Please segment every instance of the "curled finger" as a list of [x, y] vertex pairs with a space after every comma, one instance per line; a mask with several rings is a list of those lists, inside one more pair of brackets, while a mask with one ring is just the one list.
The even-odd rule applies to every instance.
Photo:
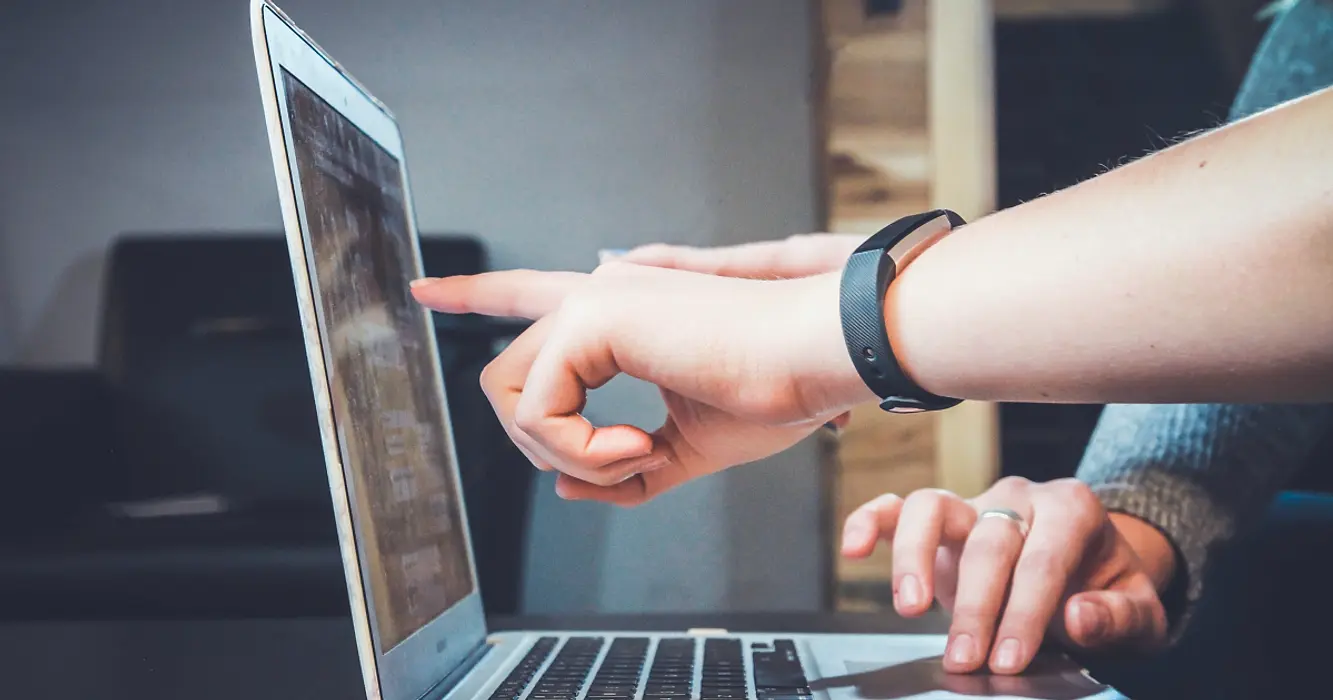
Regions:
[[533, 360], [513, 409], [515, 426], [539, 444], [556, 469], [596, 485], [609, 486], [623, 480], [625, 476], [602, 468], [624, 460], [649, 457], [653, 453], [654, 440], [646, 431], [631, 425], [595, 426], [582, 415], [588, 391], [604, 385], [620, 372], [611, 349], [606, 324], [587, 320], [598, 316], [586, 313], [567, 316], [563, 311], [551, 317], [552, 330]]
[[863, 558], [870, 555], [880, 539], [892, 541], [904, 501], [902, 497], [895, 494], [883, 494], [857, 508], [846, 518], [843, 529], [842, 555], [853, 558]]
[[606, 471], [618, 475], [614, 482], [604, 485], [578, 480], [567, 481], [564, 496], [578, 500], [593, 500], [610, 503], [623, 507], [630, 507], [642, 504], [696, 477], [715, 471], [721, 465], [711, 462], [688, 443], [674, 417], [669, 414], [663, 425], [652, 434], [653, 448], [648, 457], [630, 459], [608, 465]]
[[966, 538], [975, 518], [974, 509], [955, 494], [940, 489], [925, 489], [910, 493], [904, 502], [893, 538], [893, 573], [895, 606], [899, 613], [908, 616], [916, 616], [926, 613], [934, 596], [934, 573], [937, 550], [942, 543], [956, 542]]

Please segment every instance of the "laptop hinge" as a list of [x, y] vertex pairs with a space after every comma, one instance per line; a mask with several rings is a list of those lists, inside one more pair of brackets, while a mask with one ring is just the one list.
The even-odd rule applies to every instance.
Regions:
[[482, 641], [478, 643], [460, 663], [456, 668], [424, 693], [419, 700], [437, 700], [444, 697], [456, 687], [481, 661], [494, 648], [485, 636]]

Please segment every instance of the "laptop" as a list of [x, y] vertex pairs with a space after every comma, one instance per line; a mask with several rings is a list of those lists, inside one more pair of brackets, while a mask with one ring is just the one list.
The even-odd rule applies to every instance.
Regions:
[[851, 700], [855, 698], [948, 698], [953, 697], [1120, 698], [1064, 657], [1045, 656], [1022, 677], [950, 676], [941, 669], [943, 635], [728, 634], [724, 631], [600, 632], [489, 632], [483, 612], [434, 331], [429, 315], [408, 294], [408, 282], [423, 273], [401, 133], [391, 112], [270, 2], [253, 0], [251, 20], [255, 54], [331, 491], [362, 676], [368, 700], [471, 699], [494, 700]]

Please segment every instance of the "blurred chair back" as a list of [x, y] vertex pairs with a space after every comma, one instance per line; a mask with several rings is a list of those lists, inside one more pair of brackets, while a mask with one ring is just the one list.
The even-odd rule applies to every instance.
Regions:
[[192, 234], [175, 236], [127, 236], [114, 243], [110, 256], [101, 333], [101, 363], [118, 402], [113, 419], [119, 446], [131, 467], [125, 498], [137, 500], [201, 494], [220, 495], [232, 508], [327, 507], [327, 482], [286, 245], [282, 236], [233, 236]]
[[[230, 513], [310, 513], [327, 526], [328, 547], [335, 547], [330, 497], [286, 243], [280, 234], [243, 236], [195, 233], [169, 236], [124, 236], [112, 247], [105, 291], [100, 356], [116, 404], [111, 423], [127, 476], [117, 498], [141, 500], [205, 494], [221, 497]], [[479, 374], [492, 357], [496, 341], [518, 334], [525, 327], [472, 316], [434, 316], [481, 585], [488, 613], [517, 612], [532, 480], [531, 466], [510, 442], [479, 387]], [[422, 239], [423, 266], [429, 277], [477, 273], [487, 268], [484, 250], [478, 239], [462, 236], [427, 236]]]

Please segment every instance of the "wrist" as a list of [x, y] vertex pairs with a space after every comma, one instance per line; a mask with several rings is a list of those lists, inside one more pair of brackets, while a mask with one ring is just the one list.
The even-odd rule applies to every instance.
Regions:
[[783, 305], [788, 315], [784, 323], [792, 333], [786, 334], [787, 362], [790, 380], [801, 403], [811, 418], [820, 418], [841, 413], [851, 408], [877, 399], [860, 377], [848, 354], [843, 336], [840, 309], [840, 292], [841, 270], [783, 283], [791, 293], [790, 303]]
[[1137, 517], [1123, 513], [1112, 513], [1108, 516], [1117, 531], [1138, 557], [1146, 572], [1152, 580], [1156, 589], [1160, 593], [1168, 588], [1175, 576], [1178, 567], [1177, 554], [1175, 548], [1167, 537], [1155, 526]]

